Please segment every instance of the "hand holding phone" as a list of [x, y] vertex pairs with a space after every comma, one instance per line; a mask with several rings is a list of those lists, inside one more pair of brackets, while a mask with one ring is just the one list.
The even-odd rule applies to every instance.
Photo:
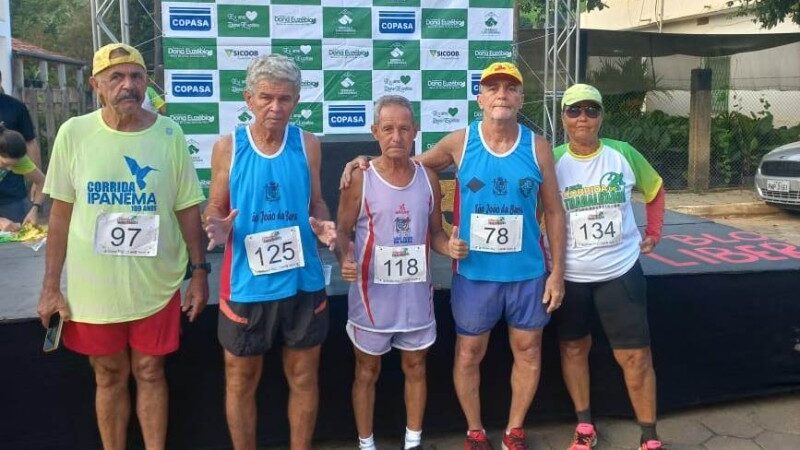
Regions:
[[51, 315], [44, 339], [43, 347], [43, 351], [47, 353], [54, 351], [58, 349], [63, 325], [63, 320], [60, 313], [56, 312]]

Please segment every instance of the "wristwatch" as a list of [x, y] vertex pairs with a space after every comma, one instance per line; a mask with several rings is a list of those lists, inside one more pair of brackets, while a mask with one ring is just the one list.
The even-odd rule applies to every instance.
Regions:
[[211, 273], [211, 264], [208, 262], [202, 262], [204, 263], [190, 264], [189, 267], [189, 271], [192, 272], [196, 270], [205, 270], [207, 274], [208, 273]]

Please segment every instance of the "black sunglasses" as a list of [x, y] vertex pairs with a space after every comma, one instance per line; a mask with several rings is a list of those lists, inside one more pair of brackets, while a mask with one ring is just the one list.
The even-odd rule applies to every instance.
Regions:
[[586, 116], [593, 119], [598, 118], [601, 113], [602, 109], [601, 107], [594, 105], [584, 106], [582, 107], [578, 106], [572, 105], [566, 107], [564, 111], [565, 115], [569, 118], [574, 119], [579, 117], [583, 111], [586, 115]]

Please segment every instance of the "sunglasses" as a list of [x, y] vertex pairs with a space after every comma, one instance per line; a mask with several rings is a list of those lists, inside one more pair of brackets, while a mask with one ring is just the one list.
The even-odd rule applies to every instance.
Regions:
[[564, 112], [567, 117], [573, 119], [578, 118], [582, 112], [585, 112], [586, 116], [593, 119], [598, 118], [602, 111], [601, 107], [594, 105], [585, 106], [581, 107], [572, 105], [565, 108]]

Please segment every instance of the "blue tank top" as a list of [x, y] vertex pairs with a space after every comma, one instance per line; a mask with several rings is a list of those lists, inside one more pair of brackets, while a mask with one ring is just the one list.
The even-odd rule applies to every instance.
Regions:
[[[519, 125], [517, 142], [509, 152], [502, 154], [494, 153], [485, 143], [480, 128], [481, 122], [475, 121], [467, 129], [464, 149], [460, 165], [456, 174], [457, 179], [454, 224], [459, 225], [459, 236], [471, 246], [468, 256], [462, 260], [454, 262], [454, 271], [470, 280], [508, 282], [519, 281], [537, 278], [544, 274], [545, 269], [540, 239], [541, 235], [536, 215], [539, 188], [542, 177], [535, 154], [534, 133], [525, 126]], [[496, 222], [522, 216], [521, 237], [521, 250], [499, 253], [474, 250], [471, 243], [471, 221], [473, 213], [488, 216], [505, 216], [486, 219]], [[495, 229], [490, 236], [496, 241], [498, 237]]]
[[[405, 186], [394, 186], [380, 176], [374, 166], [370, 166], [364, 173], [361, 208], [355, 227], [355, 256], [359, 267], [357, 281], [350, 284], [348, 299], [348, 321], [363, 329], [382, 332], [405, 332], [425, 328], [435, 323], [433, 307], [433, 293], [429, 259], [430, 247], [429, 218], [433, 208], [432, 188], [424, 168], [415, 162], [415, 172], [410, 182]], [[396, 248], [408, 246], [424, 246], [425, 273], [424, 281], [389, 284], [375, 283], [375, 265], [378, 258], [377, 252], [378, 246]]]
[[[255, 302], [279, 300], [295, 295], [299, 290], [311, 292], [325, 288], [321, 262], [317, 249], [317, 240], [309, 224], [309, 210], [311, 194], [310, 174], [306, 157], [302, 129], [289, 124], [284, 134], [284, 143], [274, 155], [266, 155], [257, 150], [247, 126], [237, 127], [233, 134], [233, 150], [229, 179], [230, 208], [239, 210], [226, 246], [221, 272], [220, 295], [222, 299], [238, 302]], [[254, 275], [249, 264], [244, 238], [251, 234], [280, 229], [294, 226], [299, 226], [305, 266], [273, 273]]]

